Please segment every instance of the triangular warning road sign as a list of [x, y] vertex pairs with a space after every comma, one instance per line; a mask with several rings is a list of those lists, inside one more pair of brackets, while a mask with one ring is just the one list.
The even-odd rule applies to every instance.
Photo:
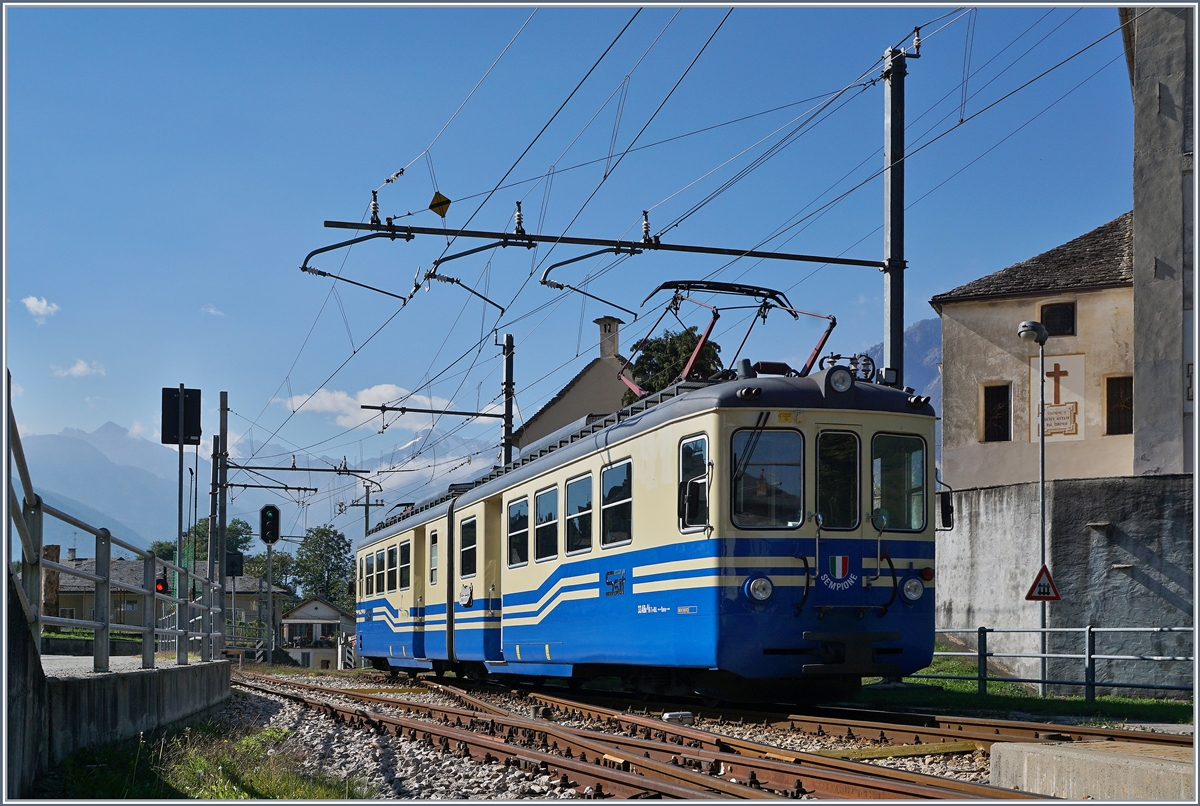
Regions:
[[1059, 601], [1061, 597], [1046, 565], [1043, 565], [1025, 598], [1032, 601]]

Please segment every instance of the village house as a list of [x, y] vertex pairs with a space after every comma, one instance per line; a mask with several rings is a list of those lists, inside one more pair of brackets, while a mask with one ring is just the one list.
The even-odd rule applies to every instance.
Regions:
[[319, 597], [313, 597], [303, 601], [282, 615], [282, 625], [283, 633], [282, 646], [299, 665], [306, 668], [329, 669], [341, 669], [345, 664], [344, 654], [339, 664], [339, 653], [348, 648], [353, 652], [355, 628], [355, 615]]
[[[1121, 10], [1134, 108], [1133, 211], [1046, 252], [933, 297], [931, 303], [941, 318], [943, 347], [942, 483], [954, 490], [955, 527], [939, 535], [937, 623], [973, 646], [976, 629], [1039, 630], [1043, 603], [1026, 599], [1040, 570], [1042, 544], [1039, 475], [1041, 392], [1044, 380], [1046, 563], [1061, 599], [1046, 603], [1046, 627], [1078, 630], [1048, 634], [1048, 653], [1083, 655], [1089, 638], [1083, 628], [1191, 627], [1193, 623], [1193, 264], [1192, 8]], [[1191, 633], [1105, 632], [1096, 637], [1098, 654], [1180, 657], [1194, 654]], [[1191, 664], [1101, 660], [1096, 679], [1191, 688]], [[1037, 653], [1040, 640], [1036, 631], [990, 635], [988, 650], [999, 653]], [[1047, 669], [1050, 679], [1084, 679], [1082, 660], [1052, 659]], [[1043, 371], [1038, 343], [1017, 336], [1026, 320], [1045, 327]], [[1040, 660], [1003, 659], [1023, 677], [1038, 677]]]

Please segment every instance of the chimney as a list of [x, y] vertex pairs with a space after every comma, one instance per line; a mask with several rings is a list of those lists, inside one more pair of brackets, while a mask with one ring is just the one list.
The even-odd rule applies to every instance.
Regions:
[[67, 549], [67, 561], [73, 564], [76, 560], [76, 547], [71, 547]]
[[600, 358], [616, 357], [619, 352], [619, 326], [625, 322], [615, 317], [606, 316], [594, 320], [595, 324], [599, 325], [600, 331]]

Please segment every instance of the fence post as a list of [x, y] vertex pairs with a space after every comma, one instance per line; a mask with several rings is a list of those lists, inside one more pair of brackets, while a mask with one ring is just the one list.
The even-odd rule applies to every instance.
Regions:
[[200, 661], [205, 662], [212, 660], [211, 643], [212, 639], [211, 630], [211, 614], [209, 610], [209, 605], [211, 596], [207, 581], [202, 581], [201, 588], [201, 602], [203, 606], [201, 613], [201, 628]]
[[979, 627], [977, 641], [977, 657], [978, 693], [984, 696], [987, 692], [987, 640], [986, 636], [988, 631], [986, 627]]
[[143, 594], [142, 613], [142, 625], [145, 630], [142, 634], [142, 669], [154, 669], [155, 661], [156, 637], [156, 619], [155, 571], [156, 569], [155, 556], [152, 551], [144, 560], [143, 586], [147, 593]]
[[1094, 702], [1095, 698], [1095, 634], [1090, 624], [1084, 628], [1085, 638], [1085, 697], [1087, 702]]
[[103, 579], [95, 584], [94, 609], [93, 620], [99, 622], [101, 626], [94, 629], [94, 644], [93, 648], [94, 672], [109, 672], [110, 631], [109, 627], [110, 577], [111, 573], [110, 562], [111, 547], [109, 530], [101, 528], [96, 538], [96, 573]]

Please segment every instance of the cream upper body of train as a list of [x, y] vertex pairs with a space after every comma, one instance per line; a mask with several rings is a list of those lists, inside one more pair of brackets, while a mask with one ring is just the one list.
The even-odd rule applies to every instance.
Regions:
[[710, 697], [820, 699], [855, 691], [864, 676], [901, 676], [926, 667], [932, 660], [934, 628], [934, 412], [926, 397], [856, 377], [851, 366], [834, 366], [804, 378], [742, 372], [730, 380], [680, 383], [607, 417], [578, 423], [529, 447], [511, 464], [412, 509], [376, 528], [357, 549], [357, 638], [359, 654], [379, 669], [543, 678], [620, 677], [629, 688], [660, 693], [696, 692]]

